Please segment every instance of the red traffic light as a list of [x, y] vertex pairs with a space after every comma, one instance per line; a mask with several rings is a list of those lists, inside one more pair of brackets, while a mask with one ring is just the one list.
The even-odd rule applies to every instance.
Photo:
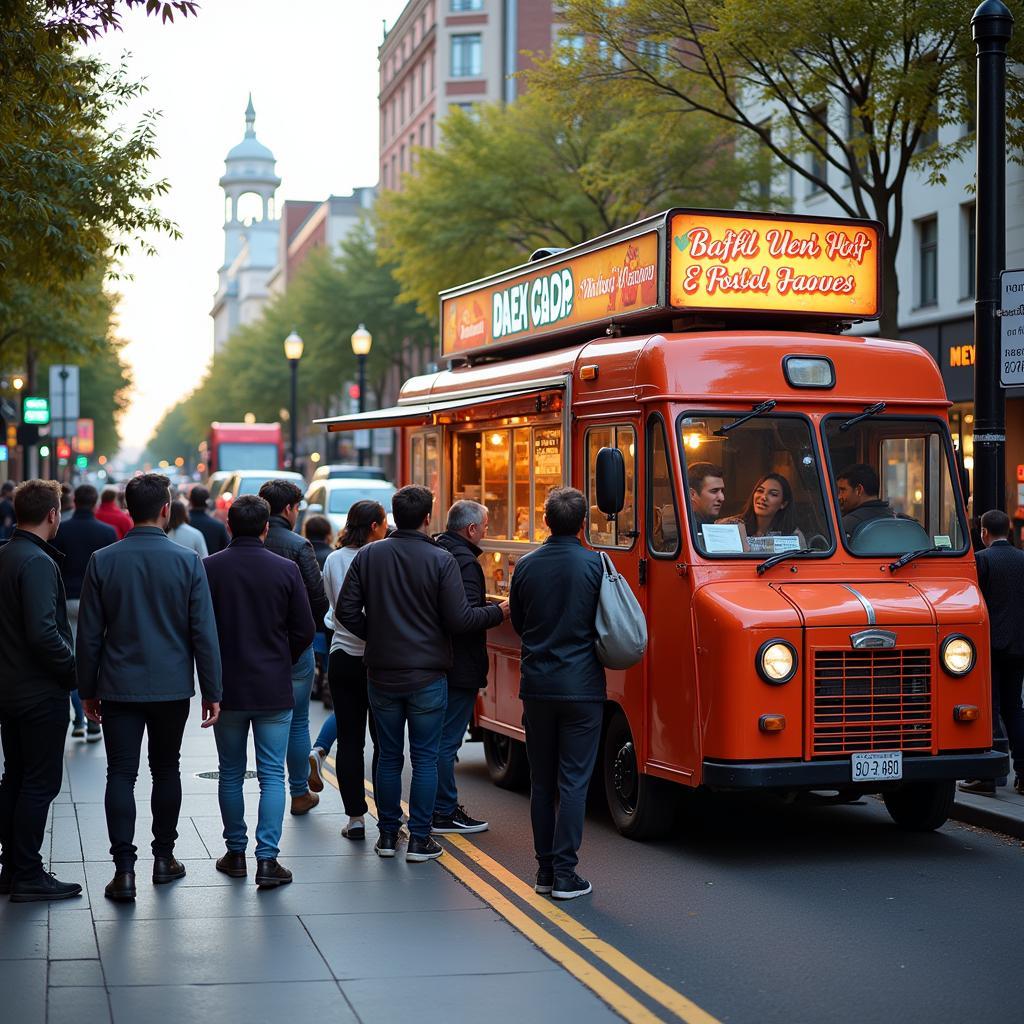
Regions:
[[57, 441], [56, 449], [57, 459], [69, 459], [71, 456], [71, 448], [69, 443], [63, 439]]
[[360, 396], [360, 388], [358, 384], [354, 383], [348, 386], [348, 397], [353, 400], [358, 400]]

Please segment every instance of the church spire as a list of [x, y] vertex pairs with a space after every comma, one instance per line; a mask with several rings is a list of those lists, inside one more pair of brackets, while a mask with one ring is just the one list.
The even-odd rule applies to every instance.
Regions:
[[255, 119], [255, 112], [252, 100], [251, 91], [249, 94], [248, 103], [245, 114], [246, 124], [245, 137], [250, 138], [255, 137], [254, 123]]

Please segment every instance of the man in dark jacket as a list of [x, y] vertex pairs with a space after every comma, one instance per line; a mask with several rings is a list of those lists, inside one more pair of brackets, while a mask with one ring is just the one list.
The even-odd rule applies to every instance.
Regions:
[[406, 486], [395, 493], [391, 501], [397, 529], [389, 539], [360, 548], [350, 567], [335, 609], [335, 620], [366, 643], [364, 660], [367, 667], [368, 693], [378, 733], [379, 759], [375, 786], [380, 834], [375, 849], [379, 857], [395, 857], [401, 818], [401, 781], [406, 723], [408, 727], [412, 778], [409, 803], [409, 842], [406, 859], [415, 863], [438, 858], [444, 852], [430, 834], [437, 786], [438, 747], [447, 699], [446, 673], [453, 667], [451, 635], [482, 630], [499, 623], [507, 612], [507, 604], [474, 608], [468, 604], [455, 559], [431, 540], [428, 532], [434, 495], [423, 486]]
[[[1015, 775], [1014, 790], [1024, 796], [1024, 711], [1021, 700], [1022, 681], [1024, 677], [1024, 605], [1020, 602], [1024, 589], [1024, 553], [1009, 543], [1010, 521], [1005, 512], [990, 509], [981, 516], [981, 537], [986, 549], [976, 553], [979, 584], [988, 609], [991, 647], [991, 670], [994, 743], [1006, 750], [1007, 739]], [[959, 785], [961, 790], [987, 795], [996, 795], [996, 781], [988, 780], [966, 780]]]
[[[303, 491], [290, 480], [278, 479], [266, 482], [258, 494], [268, 502], [270, 509], [269, 531], [265, 544], [266, 549], [296, 563], [302, 576], [316, 628], [321, 629], [329, 605], [320, 568], [310, 541], [294, 532]], [[305, 814], [319, 803], [319, 796], [309, 789], [311, 742], [309, 732], [309, 706], [315, 671], [315, 658], [311, 642], [294, 663], [292, 673], [294, 706], [289, 738], [287, 761], [292, 815]]]
[[[459, 803], [454, 771], [456, 758], [471, 718], [479, 690], [486, 687], [489, 664], [485, 629], [453, 636], [453, 663], [447, 675], [448, 699], [438, 752], [438, 783], [431, 831], [436, 834], [481, 832], [488, 829], [488, 822], [472, 818]], [[488, 509], [483, 505], [471, 500], [461, 500], [454, 503], [448, 513], [446, 531], [437, 538], [437, 543], [454, 557], [459, 569], [467, 601], [473, 607], [487, 607], [484, 573], [478, 561], [482, 552], [477, 543], [486, 536], [488, 525]]]
[[573, 488], [552, 489], [545, 502], [544, 520], [552, 534], [541, 547], [518, 560], [510, 587], [511, 621], [522, 643], [521, 688], [528, 755], [531, 771], [531, 815], [538, 870], [535, 890], [563, 900], [591, 893], [591, 884], [576, 873], [584, 821], [586, 794], [598, 752], [606, 688], [604, 669], [596, 655], [596, 615], [603, 572], [600, 556], [582, 546], [579, 537], [588, 510], [585, 495]]
[[148, 736], [148, 754], [152, 778], [153, 882], [158, 885], [185, 877], [185, 868], [173, 856], [181, 801], [180, 750], [197, 673], [203, 700], [203, 728], [216, 723], [221, 695], [221, 663], [215, 622], [207, 578], [196, 552], [175, 543], [163, 532], [170, 518], [171, 497], [168, 478], [157, 473], [134, 477], [125, 488], [128, 508], [135, 525], [124, 540], [95, 552], [87, 568], [80, 601], [76, 655], [78, 686], [87, 717], [102, 724], [108, 764], [105, 809], [115, 873], [104, 894], [115, 902], [135, 900], [135, 787], [144, 730]]
[[63, 899], [81, 894], [81, 885], [61, 882], [44, 871], [40, 854], [49, 807], [61, 788], [64, 744], [68, 723], [68, 693], [74, 686], [74, 657], [63, 588], [58, 567], [63, 556], [50, 544], [59, 529], [60, 489], [55, 481], [32, 480], [21, 485], [13, 495], [18, 528], [0, 551], [0, 735], [5, 760], [0, 795], [0, 894], [10, 894], [12, 902]]
[[214, 729], [219, 757], [218, 793], [227, 850], [215, 866], [231, 877], [245, 877], [247, 837], [243, 791], [250, 723], [254, 740], [260, 796], [256, 834], [256, 885], [265, 889], [292, 882], [292, 873], [277, 862], [285, 804], [284, 768], [294, 699], [292, 684], [292, 664], [312, 642], [314, 627], [305, 588], [296, 564], [266, 550], [263, 543], [268, 532], [269, 506], [263, 498], [247, 494], [236, 499], [229, 508], [228, 521], [233, 539], [227, 549], [204, 560], [216, 616], [223, 668], [222, 712]]
[[880, 485], [877, 472], [870, 466], [865, 464], [855, 464], [841, 471], [836, 477], [837, 489], [837, 496], [842, 514], [842, 528], [848, 543], [852, 543], [857, 530], [867, 522], [880, 518], [894, 518], [896, 514], [888, 502], [879, 498]]
[[217, 553], [227, 547], [229, 540], [226, 528], [222, 522], [208, 514], [209, 490], [202, 485], [198, 485], [189, 492], [190, 511], [188, 523], [203, 534], [209, 555]]
[[[64, 554], [61, 573], [66, 595], [68, 615], [73, 638], [77, 633], [77, 624], [80, 594], [88, 562], [95, 551], [118, 541], [114, 528], [97, 520], [93, 513], [99, 497], [95, 487], [84, 483], [74, 490], [74, 514], [64, 522], [52, 545]], [[72, 734], [75, 738], [85, 736], [88, 742], [97, 742], [102, 738], [100, 725], [90, 720], [86, 723], [77, 690], [73, 690], [71, 696], [74, 718]]]

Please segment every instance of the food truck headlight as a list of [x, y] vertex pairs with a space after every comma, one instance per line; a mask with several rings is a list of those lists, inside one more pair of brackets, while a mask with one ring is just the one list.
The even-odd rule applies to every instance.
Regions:
[[975, 648], [970, 639], [962, 635], [952, 635], [943, 642], [941, 650], [941, 658], [944, 669], [953, 676], [962, 676], [967, 674], [974, 666], [976, 655]]
[[798, 661], [796, 649], [787, 641], [776, 639], [763, 643], [757, 652], [755, 663], [759, 675], [766, 682], [773, 685], [781, 685], [791, 680], [796, 673]]
[[796, 388], [813, 388], [830, 389], [835, 386], [835, 370], [832, 361], [826, 357], [817, 357], [790, 355], [783, 359], [784, 374], [789, 385]]

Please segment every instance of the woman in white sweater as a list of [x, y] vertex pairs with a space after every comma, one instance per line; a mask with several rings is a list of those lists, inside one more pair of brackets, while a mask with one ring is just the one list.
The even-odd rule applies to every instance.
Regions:
[[206, 558], [209, 554], [205, 539], [200, 531], [188, 524], [188, 514], [187, 507], [182, 499], [177, 499], [171, 502], [170, 518], [166, 531], [169, 538], [176, 543], [197, 552], [200, 558]]
[[[363, 662], [364, 642], [335, 621], [334, 612], [348, 570], [359, 549], [369, 543], [383, 539], [387, 533], [387, 520], [385, 508], [375, 501], [357, 501], [349, 510], [345, 527], [339, 538], [337, 549], [328, 556], [323, 568], [324, 583], [330, 606], [324, 625], [333, 631], [328, 668], [328, 678], [338, 726], [337, 780], [344, 807], [349, 819], [341, 834], [352, 840], [365, 839], [364, 815], [367, 811], [364, 782], [364, 753], [366, 728], [368, 722], [373, 745], [372, 774], [375, 779], [378, 756], [376, 731], [368, 700], [366, 670]], [[316, 758], [319, 768], [326, 753], [314, 748], [310, 759]]]

